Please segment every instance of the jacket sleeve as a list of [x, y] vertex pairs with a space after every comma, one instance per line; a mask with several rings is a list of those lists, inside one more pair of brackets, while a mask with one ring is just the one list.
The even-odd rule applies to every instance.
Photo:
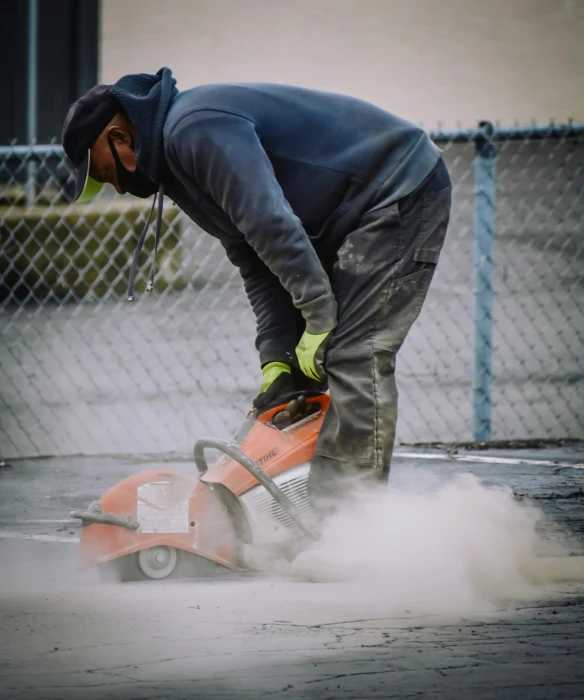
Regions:
[[286, 362], [292, 365], [296, 364], [295, 349], [301, 334], [298, 328], [299, 314], [292, 302], [292, 298], [284, 289], [277, 278], [259, 258], [253, 249], [244, 240], [240, 242], [222, 242], [230, 261], [239, 268], [243, 280], [246, 293], [256, 317], [257, 325], [256, 347], [259, 353], [261, 366], [274, 361]]
[[[177, 123], [167, 137], [173, 158], [184, 172], [226, 213], [261, 261], [278, 280], [306, 321], [306, 329], [312, 333], [322, 333], [333, 329], [336, 324], [337, 308], [329, 280], [301, 223], [290, 207], [276, 178], [271, 163], [260, 141], [253, 122], [243, 117], [213, 110], [203, 110], [190, 115]], [[255, 309], [260, 303], [269, 304], [268, 295], [274, 292], [272, 285], [265, 288], [259, 285], [250, 292], [263, 298], [252, 301]]]

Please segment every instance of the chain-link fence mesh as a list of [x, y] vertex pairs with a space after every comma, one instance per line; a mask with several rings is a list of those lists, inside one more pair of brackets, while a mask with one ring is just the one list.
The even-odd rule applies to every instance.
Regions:
[[[129, 197], [113, 198], [106, 192], [90, 205], [69, 205], [71, 178], [59, 146], [12, 147], [0, 148], [0, 331], [0, 453], [5, 457], [43, 454], [188, 452], [195, 438], [205, 435], [227, 436], [238, 425], [258, 388], [261, 376], [254, 346], [254, 321], [237, 272], [228, 262], [219, 243], [172, 206], [166, 206], [155, 294], [143, 294], [147, 264], [138, 280], [136, 301], [128, 303], [125, 296], [129, 261], [151, 204]], [[582, 438], [584, 418], [584, 127], [567, 128], [496, 130], [492, 137], [495, 144], [494, 230], [492, 375], [492, 438]], [[473, 249], [477, 235], [475, 167], [478, 131], [432, 134], [444, 153], [454, 184], [452, 218], [444, 251], [425, 306], [398, 357], [400, 400], [398, 439], [402, 442], [472, 440], [477, 387], [473, 387], [476, 275], [473, 271]], [[152, 250], [150, 241], [143, 254], [144, 263]]]

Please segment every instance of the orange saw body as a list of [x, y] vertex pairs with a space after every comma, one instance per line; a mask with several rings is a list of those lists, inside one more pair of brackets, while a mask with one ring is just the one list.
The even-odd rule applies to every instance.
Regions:
[[[314, 538], [307, 484], [311, 458], [330, 399], [327, 394], [315, 394], [308, 398], [295, 397], [288, 403], [262, 411], [251, 411], [230, 442], [210, 438], [197, 441], [194, 448], [194, 466], [185, 473], [171, 470], [148, 470], [126, 478], [111, 488], [84, 511], [72, 511], [72, 517], [80, 519], [83, 525], [80, 543], [80, 559], [83, 568], [98, 567], [105, 576], [123, 580], [158, 579], [180, 576], [201, 576], [223, 569], [248, 568], [251, 551], [254, 562], [262, 559], [258, 554], [279, 550], [284, 555], [300, 541]], [[207, 449], [217, 451], [221, 454], [210, 467], [206, 460]]]

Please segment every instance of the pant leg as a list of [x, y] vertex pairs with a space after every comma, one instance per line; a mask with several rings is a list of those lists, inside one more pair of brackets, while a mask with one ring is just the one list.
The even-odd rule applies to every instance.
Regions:
[[434, 172], [417, 191], [403, 200], [387, 207], [373, 208], [362, 217], [356, 230], [348, 235], [340, 250], [332, 274], [332, 285], [339, 307], [339, 322], [333, 334], [325, 362], [332, 404], [325, 417], [312, 462], [309, 487], [313, 500], [341, 496], [346, 486], [344, 477], [358, 474], [384, 482], [388, 479], [397, 418], [396, 356], [421, 308], [431, 282], [446, 231], [449, 216], [451, 188], [446, 169], [441, 160]]

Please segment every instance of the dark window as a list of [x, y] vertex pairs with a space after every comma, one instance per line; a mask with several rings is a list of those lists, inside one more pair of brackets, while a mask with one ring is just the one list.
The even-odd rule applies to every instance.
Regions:
[[[38, 0], [37, 131], [37, 142], [45, 143], [54, 138], [59, 139], [63, 121], [71, 103], [97, 82], [99, 0]], [[2, 109], [0, 111], [0, 144], [6, 144], [16, 138], [19, 143], [25, 143], [27, 138], [28, 4], [25, 0], [0, 0], [0, 57], [3, 68], [0, 79]]]

